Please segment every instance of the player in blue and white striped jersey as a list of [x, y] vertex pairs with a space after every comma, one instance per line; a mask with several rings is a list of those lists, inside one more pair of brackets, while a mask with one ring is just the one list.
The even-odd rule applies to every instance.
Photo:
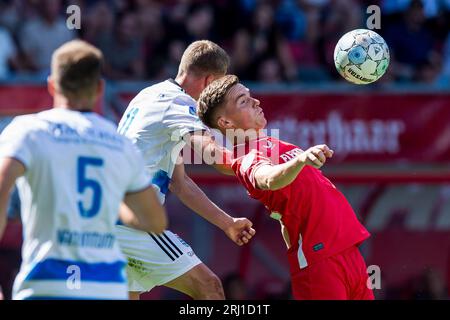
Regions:
[[114, 234], [114, 227], [119, 218], [130, 226], [151, 232], [161, 233], [167, 225], [166, 215], [156, 196], [139, 151], [127, 138], [117, 134], [115, 125], [91, 111], [103, 90], [101, 75], [102, 54], [98, 49], [82, 41], [76, 40], [65, 44], [55, 51], [52, 58], [52, 70], [48, 82], [49, 92], [53, 95], [54, 108], [40, 113], [16, 117], [0, 136], [0, 239], [5, 226], [8, 197], [16, 179], [21, 200], [21, 215], [24, 231], [21, 268], [15, 280], [13, 291], [13, 299], [128, 299], [125, 259]]
[[[226, 74], [229, 62], [227, 53], [216, 44], [210, 41], [203, 40], [194, 42], [183, 53], [176, 79], [170, 79], [144, 89], [131, 101], [119, 124], [119, 133], [129, 137], [142, 152], [147, 169], [153, 177], [152, 181], [157, 187], [160, 200], [164, 202], [166, 193], [170, 190], [189, 208], [224, 231], [227, 236], [239, 246], [248, 242], [254, 234], [251, 222], [245, 218], [233, 218], [212, 203], [202, 191], [184, 172], [184, 164], [176, 161], [181, 150], [187, 143], [202, 154], [225, 153], [225, 150], [216, 145], [208, 128], [203, 125], [196, 114], [196, 101], [202, 90], [212, 81]], [[208, 267], [199, 260], [189, 245], [168, 229], [161, 235], [150, 234], [122, 226], [117, 226], [117, 235], [122, 248], [129, 261], [127, 268], [130, 285], [130, 297], [138, 299], [140, 293], [151, 290], [153, 287], [163, 285], [185, 293], [196, 299], [223, 299], [224, 295], [220, 280]], [[213, 165], [221, 171], [233, 174], [227, 163]]]

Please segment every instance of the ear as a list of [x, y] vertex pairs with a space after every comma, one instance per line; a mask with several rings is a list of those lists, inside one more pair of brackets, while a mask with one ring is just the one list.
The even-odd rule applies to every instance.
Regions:
[[228, 120], [224, 117], [223, 116], [219, 116], [217, 122], [218, 128], [221, 129], [229, 129], [233, 128], [233, 126], [232, 122]]
[[105, 81], [102, 79], [100, 79], [99, 82], [97, 89], [97, 97], [101, 97], [104, 93], [105, 85]]
[[55, 93], [55, 88], [53, 78], [50, 76], [48, 76], [47, 79], [47, 89], [50, 95], [50, 96], [54, 97]]
[[95, 95], [95, 103], [98, 103], [102, 98], [104, 93], [105, 87], [105, 81], [102, 79], [100, 79], [98, 83]]
[[204, 87], [206, 88], [209, 84], [215, 80], [217, 78], [214, 75], [210, 74], [209, 75], [205, 77]]

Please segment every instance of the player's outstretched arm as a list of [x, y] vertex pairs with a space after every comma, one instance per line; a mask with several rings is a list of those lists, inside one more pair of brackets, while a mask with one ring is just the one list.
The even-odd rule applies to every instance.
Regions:
[[245, 218], [233, 218], [222, 210], [207, 197], [206, 195], [185, 172], [183, 163], [180, 160], [175, 167], [169, 189], [188, 207], [211, 223], [223, 230], [228, 237], [238, 245], [242, 245], [248, 243], [255, 233], [255, 231], [252, 227], [252, 222]]
[[321, 168], [326, 161], [326, 158], [331, 158], [334, 152], [325, 145], [318, 145], [310, 148], [289, 161], [278, 165], [265, 165], [258, 167], [255, 171], [254, 175], [257, 188], [264, 190], [277, 190], [285, 187], [294, 181], [305, 165], [310, 165], [316, 168]]
[[197, 154], [201, 156], [205, 163], [212, 165], [214, 168], [223, 174], [228, 175], [234, 175], [234, 172], [231, 167], [232, 153], [227, 149], [217, 144], [213, 136], [207, 132], [203, 131], [204, 132], [195, 132], [187, 134], [184, 138], [186, 142]]
[[17, 178], [21, 176], [25, 173], [25, 168], [23, 164], [19, 161], [15, 159], [11, 158], [5, 158], [1, 160], [0, 169], [0, 239], [2, 238], [4, 230], [6, 226], [7, 220], [7, 208], [11, 191]]
[[168, 222], [166, 211], [159, 201], [153, 187], [150, 187], [142, 191], [126, 194], [124, 200], [121, 204], [119, 212], [120, 218], [123, 223], [132, 227], [146, 232], [161, 233], [167, 228]]

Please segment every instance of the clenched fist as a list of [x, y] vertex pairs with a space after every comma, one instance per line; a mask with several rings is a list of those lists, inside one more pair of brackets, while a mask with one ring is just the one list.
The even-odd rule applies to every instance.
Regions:
[[256, 233], [252, 226], [252, 222], [246, 218], [232, 218], [231, 223], [227, 225], [227, 227], [223, 230], [228, 237], [234, 242], [238, 245], [241, 246], [248, 243], [255, 234]]
[[318, 169], [322, 167], [325, 163], [327, 158], [331, 158], [332, 157], [334, 152], [327, 145], [323, 144], [321, 145], [317, 145], [310, 148], [305, 151], [299, 155], [299, 157], [300, 161], [307, 165], [309, 165], [313, 167]]

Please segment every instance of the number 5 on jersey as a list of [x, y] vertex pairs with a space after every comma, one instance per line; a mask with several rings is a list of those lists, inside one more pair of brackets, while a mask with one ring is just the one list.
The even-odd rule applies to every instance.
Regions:
[[92, 199], [90, 207], [86, 206], [82, 201], [78, 201], [78, 207], [80, 215], [85, 218], [91, 218], [98, 214], [101, 205], [102, 195], [102, 190], [101, 186], [98, 181], [87, 177], [87, 170], [88, 166], [99, 167], [103, 167], [104, 160], [100, 158], [88, 157], [79, 157], [77, 163], [77, 192], [81, 195], [85, 193], [87, 189], [92, 189]]

